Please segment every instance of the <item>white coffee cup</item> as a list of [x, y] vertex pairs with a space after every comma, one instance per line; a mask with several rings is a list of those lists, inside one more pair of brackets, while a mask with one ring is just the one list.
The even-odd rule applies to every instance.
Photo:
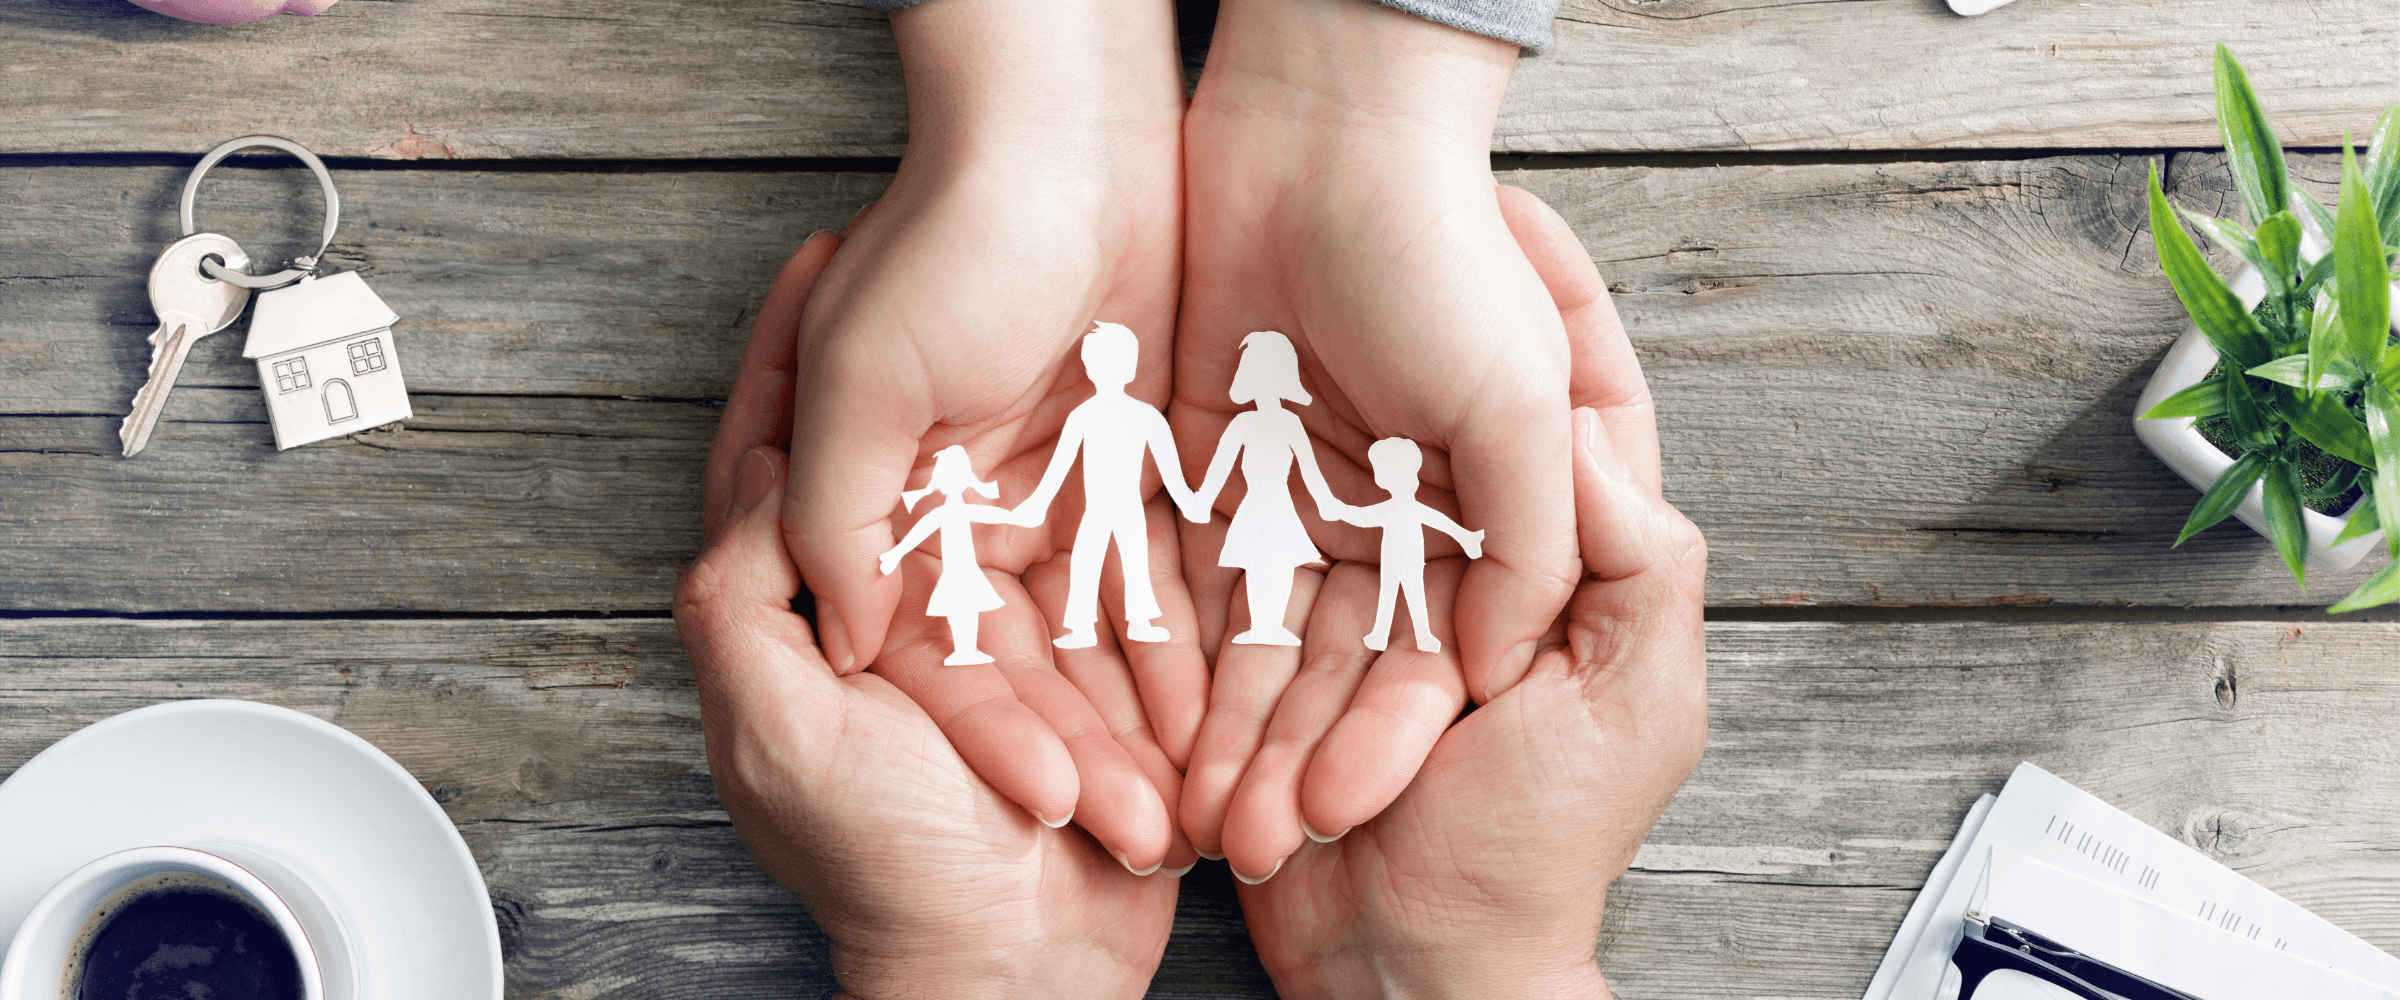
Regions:
[[[164, 875], [199, 875], [230, 889], [266, 915], [289, 944], [300, 971], [303, 1000], [348, 1000], [352, 993], [348, 983], [347, 952], [338, 927], [321, 928], [315, 941], [294, 909], [320, 910], [312, 893], [289, 872], [259, 858], [249, 858], [252, 867], [267, 869], [285, 885], [282, 893], [251, 869], [223, 855], [245, 853], [237, 849], [210, 851], [184, 847], [156, 846], [121, 851], [98, 859], [67, 875], [38, 900], [21, 924], [0, 965], [0, 1000], [59, 1000], [70, 995], [69, 967], [97, 909], [134, 883]], [[338, 988], [330, 993], [322, 957], [336, 958]], [[332, 956], [321, 956], [319, 943], [331, 945]]]

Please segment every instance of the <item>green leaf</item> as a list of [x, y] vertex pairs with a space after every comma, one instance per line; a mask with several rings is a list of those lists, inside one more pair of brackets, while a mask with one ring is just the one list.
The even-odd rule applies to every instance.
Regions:
[[2175, 543], [2177, 547], [2194, 535], [2220, 522], [2232, 513], [2246, 496], [2250, 487], [2259, 481], [2269, 461], [2267, 452], [2255, 451], [2241, 457], [2210, 486], [2189, 516]]
[[2366, 427], [2372, 443], [2374, 462], [2362, 463], [2374, 469], [2371, 485], [2380, 526], [2385, 530], [2387, 546], [2400, 554], [2400, 436], [2394, 432], [2400, 428], [2400, 397], [2379, 382], [2369, 383], [2364, 392]]
[[2393, 562], [2384, 568], [2340, 602], [2326, 609], [2328, 614], [2337, 614], [2384, 605], [2400, 599], [2400, 562]]
[[2255, 237], [2242, 226], [2229, 220], [2219, 219], [2186, 209], [2177, 208], [2178, 213], [2212, 242], [2242, 258], [2247, 262], [2264, 270], [2269, 266]]
[[2375, 452], [2367, 426], [2351, 413], [2337, 394], [2322, 392], [2295, 393], [2298, 398], [2285, 408], [2284, 416], [2294, 431], [2324, 452], [2362, 466], [2376, 467]]
[[2291, 195], [2292, 203], [2300, 206], [2306, 217], [2307, 227], [2319, 238], [2329, 243], [2335, 221], [2332, 211], [2311, 193], [2295, 187]]
[[2208, 418], [2223, 412], [2223, 389], [2220, 378], [2213, 377], [2174, 393], [2142, 415], [2141, 419], [2156, 419], [2180, 417]]
[[2362, 467], [2346, 461], [2340, 463], [2340, 474], [2329, 477], [2314, 488], [2307, 488], [2304, 481], [2301, 497], [2304, 504], [2332, 500], [2343, 495], [2354, 486]]
[[[2342, 343], [2335, 320], [2337, 315], [2336, 296], [2329, 287], [2317, 292], [2309, 319], [2308, 356], [2311, 360], [2307, 372], [2308, 385], [2317, 385], [2335, 360], [2342, 356]], [[2330, 254], [2320, 262], [2331, 260]]]
[[2181, 227], [2166, 200], [2153, 163], [2149, 186], [2150, 218], [2161, 267], [2196, 324], [2223, 355], [2234, 360], [2239, 368], [2247, 369], [2271, 360], [2273, 353], [2268, 337], [2240, 300], [2208, 265], [2188, 234]]
[[2306, 297], [2313, 295], [2329, 284], [2334, 272], [2334, 258], [2328, 253], [2307, 266], [2303, 272], [2297, 294]]
[[2274, 444], [2275, 421], [2267, 405], [2258, 399], [2254, 388], [2246, 377], [2231, 377], [2222, 380], [2225, 415], [2235, 438], [2247, 451], [2269, 447]]
[[2254, 225], [2281, 210], [2287, 205], [2289, 182], [2283, 150], [2267, 122], [2245, 72], [2222, 42], [2216, 48], [2215, 71], [2217, 118], [2235, 179]]
[[2338, 545], [2367, 535], [2380, 527], [2372, 492], [2363, 494], [2347, 514], [2348, 519], [2344, 529], [2336, 538], [2334, 544]]
[[2382, 243], [2367, 188], [2353, 152], [2345, 139], [2340, 201], [2333, 242], [2340, 320], [2345, 332], [2345, 355], [2362, 371], [2380, 371], [2390, 331], [2390, 282]]
[[2400, 242], [2400, 104], [2387, 109], [2379, 121], [2372, 138], [2368, 153], [2365, 175], [2374, 198], [2377, 217], [2381, 223], [2383, 239], [2387, 244]]
[[2270, 288], [2288, 289], [2299, 270], [2299, 255], [2303, 233], [2299, 221], [2287, 212], [2278, 212], [2259, 224], [2255, 237], [2263, 268], [2268, 274]]
[[2329, 364], [2313, 352], [2283, 357], [2248, 370], [2245, 374], [2301, 389], [2308, 389], [2320, 392], [2345, 393], [2355, 388], [2364, 377], [2344, 359], [2335, 356]]
[[2310, 380], [2308, 369], [2313, 355], [2302, 354], [2284, 357], [2248, 370], [2244, 373], [2299, 388], [2313, 388], [2316, 384]]
[[2307, 547], [2307, 538], [2298, 485], [2299, 475], [2295, 463], [2282, 454], [2269, 463], [2263, 479], [2263, 508], [2270, 538], [2280, 556], [2305, 592], [2304, 563]]

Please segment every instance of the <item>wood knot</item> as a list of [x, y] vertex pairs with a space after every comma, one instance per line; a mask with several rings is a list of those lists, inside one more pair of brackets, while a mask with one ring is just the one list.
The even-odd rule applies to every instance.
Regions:
[[2220, 859], [2238, 858], [2245, 855], [2258, 837], [2273, 830], [2274, 825], [2265, 818], [2235, 810], [2219, 810], [2197, 814], [2187, 823], [2184, 840], [2200, 850]]

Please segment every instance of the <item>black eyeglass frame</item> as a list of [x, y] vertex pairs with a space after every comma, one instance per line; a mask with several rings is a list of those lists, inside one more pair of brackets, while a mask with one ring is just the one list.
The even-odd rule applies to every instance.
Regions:
[[2000, 919], [1971, 914], [1964, 920], [1963, 933], [1950, 959], [1962, 976], [1958, 1000], [1971, 1000], [1982, 983], [1991, 973], [2005, 969], [2017, 971], [2066, 989], [2084, 1000], [2202, 1000], [2192, 995], [2127, 972]]

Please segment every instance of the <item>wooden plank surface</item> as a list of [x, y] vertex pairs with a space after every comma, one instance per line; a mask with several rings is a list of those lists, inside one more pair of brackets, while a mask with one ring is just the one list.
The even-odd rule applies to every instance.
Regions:
[[[429, 0], [338, 5], [313, 19], [283, 17], [241, 26], [196, 26], [145, 13], [117, 0], [21, 0], [0, 10], [0, 66], [12, 99], [0, 152], [199, 152], [229, 137], [263, 131], [294, 137], [324, 155], [400, 158], [622, 158], [895, 156], [905, 145], [905, 102], [885, 21], [844, 0], [715, 0], [631, 5], [595, 0]], [[1569, 0], [1554, 27], [1555, 50], [1522, 61], [1495, 136], [1495, 150], [1542, 153], [1800, 149], [2196, 147], [2216, 144], [2208, 97], [2210, 46], [2226, 40], [2242, 55], [2286, 138], [2327, 146], [2400, 97], [2386, 70], [2400, 10], [2378, 0], [2330, 0], [2296, 7], [2235, 0], [2131, 0], [2093, 5], [2033, 0], [1978, 18], [1956, 18], [1935, 0], [1848, 0], [1803, 4], [1740, 0]]]
[[[1712, 623], [1710, 750], [1611, 896], [1600, 957], [1620, 997], [1857, 997], [1931, 865], [1978, 794], [1996, 792], [2018, 760], [2036, 762], [2385, 949], [2400, 948], [2400, 787], [2388, 778], [2400, 741], [2383, 721], [2400, 712], [2400, 680], [2388, 668], [2400, 626], [2112, 623], [1859, 625]], [[803, 913], [747, 859], [715, 800], [701, 747], [696, 704], [671, 623], [661, 620], [224, 621], [36, 618], [0, 621], [0, 777], [81, 725], [166, 698], [238, 697], [286, 705], [343, 725], [385, 749], [423, 783], [458, 824], [494, 893], [514, 996], [634, 997], [819, 996], [830, 991], [822, 940]], [[1265, 997], [1221, 863], [1207, 863], [1188, 883], [1154, 997]]]
[[[813, 228], [841, 225], [882, 187], [883, 176], [844, 173], [341, 171], [347, 218], [334, 259], [361, 271], [403, 316], [396, 338], [419, 415], [402, 427], [276, 454], [237, 329], [200, 342], [149, 451], [118, 459], [114, 431], [147, 362], [144, 272], [170, 231], [177, 168], [45, 167], [1, 172], [0, 265], [0, 388], [13, 415], [0, 418], [0, 520], [20, 528], [0, 551], [6, 606], [23, 609], [512, 611], [665, 609], [676, 568], [696, 550], [696, 473], [747, 324], [777, 264]], [[2263, 605], [2332, 601], [2383, 560], [2318, 580], [2304, 597], [2261, 539], [2232, 524], [2168, 549], [2196, 494], [2139, 446], [2128, 426], [2134, 398], [2185, 320], [2152, 259], [2142, 200], [2144, 157], [2088, 156], [2014, 161], [1514, 171], [1503, 176], [1559, 206], [1609, 278], [1658, 396], [1672, 498], [1712, 539], [1711, 603], [1722, 605]], [[209, 187], [202, 217], [256, 248], [295, 246], [314, 221], [301, 171], [233, 170]], [[2168, 175], [2186, 205], [2235, 213], [2221, 158], [2178, 153]], [[2333, 160], [2302, 158], [2303, 181], [2329, 192]]]

